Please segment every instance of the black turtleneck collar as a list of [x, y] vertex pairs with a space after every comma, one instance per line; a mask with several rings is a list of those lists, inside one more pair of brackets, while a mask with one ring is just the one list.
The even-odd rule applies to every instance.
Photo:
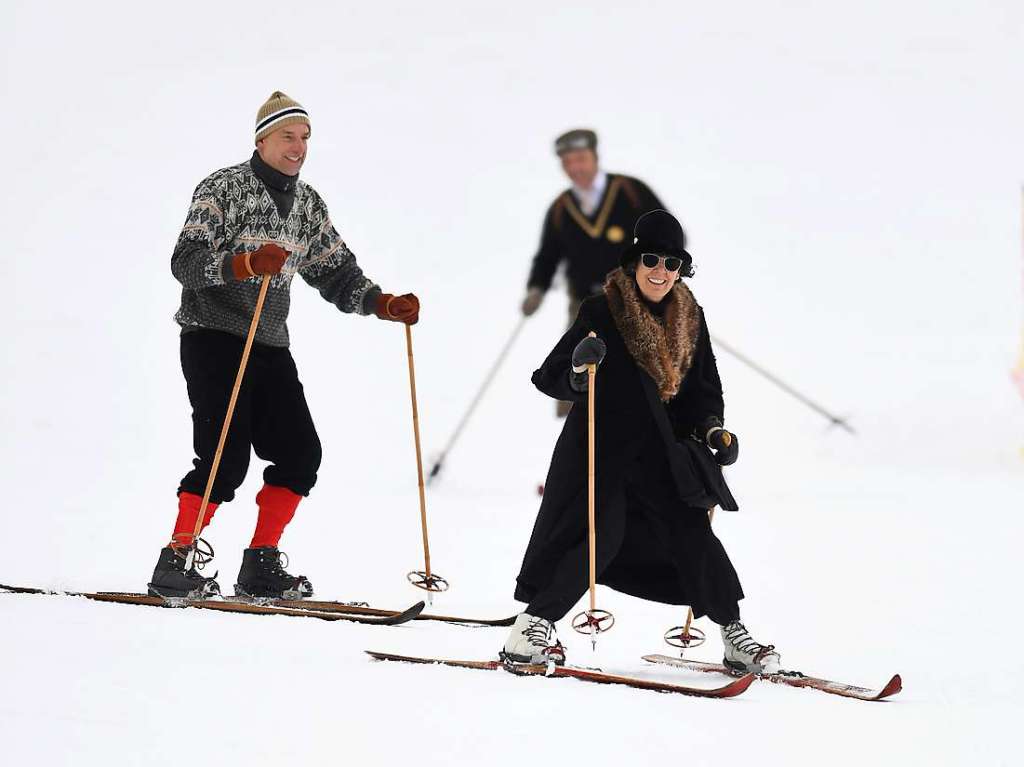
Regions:
[[257, 177], [263, 182], [282, 216], [287, 216], [290, 212], [294, 199], [296, 186], [299, 178], [298, 174], [291, 176], [284, 174], [265, 163], [259, 155], [258, 151], [254, 151], [250, 161], [250, 166]]
[[639, 295], [643, 303], [651, 314], [657, 318], [661, 318], [664, 316], [668, 302], [666, 299], [668, 298], [668, 294], [659, 302], [653, 302], [646, 298], [638, 289]]
[[253, 170], [260, 179], [269, 187], [281, 192], [289, 192], [293, 193], [299, 177], [298, 174], [291, 176], [282, 173], [273, 168], [263, 161], [258, 152], [254, 150], [250, 163]]

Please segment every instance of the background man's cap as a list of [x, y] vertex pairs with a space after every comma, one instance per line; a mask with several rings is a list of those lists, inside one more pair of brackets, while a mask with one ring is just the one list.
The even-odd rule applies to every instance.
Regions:
[[298, 123], [303, 123], [311, 128], [309, 117], [305, 109], [298, 103], [280, 91], [275, 91], [260, 108], [257, 114], [255, 130], [255, 141], [258, 142], [274, 131], [289, 124]]
[[555, 151], [558, 156], [570, 151], [582, 149], [588, 149], [596, 151], [598, 141], [596, 133], [592, 130], [588, 129], [573, 129], [559, 136], [555, 141]]

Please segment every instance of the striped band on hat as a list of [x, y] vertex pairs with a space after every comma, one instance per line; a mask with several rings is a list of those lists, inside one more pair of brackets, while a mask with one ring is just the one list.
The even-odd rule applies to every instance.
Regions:
[[292, 115], [303, 115], [308, 121], [308, 114], [305, 109], [298, 107], [290, 107], [278, 111], [270, 115], [256, 126], [257, 133], [270, 128], [283, 119]]
[[289, 124], [302, 123], [311, 127], [308, 112], [298, 103], [282, 92], [276, 90], [260, 108], [257, 114], [255, 130], [255, 141], [258, 142], [274, 131]]

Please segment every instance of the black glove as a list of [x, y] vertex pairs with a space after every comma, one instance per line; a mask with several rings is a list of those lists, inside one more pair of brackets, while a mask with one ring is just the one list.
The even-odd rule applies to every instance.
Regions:
[[574, 368], [579, 368], [591, 364], [600, 365], [604, 358], [607, 350], [605, 342], [599, 338], [589, 336], [582, 339], [575, 347], [572, 354], [572, 364]]
[[708, 447], [715, 451], [716, 461], [722, 466], [732, 465], [738, 459], [738, 437], [720, 426], [714, 426], [707, 432], [706, 441]]
[[586, 366], [592, 364], [596, 366], [601, 364], [607, 351], [605, 342], [599, 338], [588, 336], [580, 341], [574, 349], [571, 357], [572, 367], [570, 374], [570, 385], [576, 392], [585, 392], [588, 388], [588, 374]]

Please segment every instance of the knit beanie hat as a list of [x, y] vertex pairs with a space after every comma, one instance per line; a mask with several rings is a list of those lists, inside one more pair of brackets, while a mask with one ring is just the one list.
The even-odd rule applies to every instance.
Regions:
[[280, 91], [275, 91], [260, 108], [257, 114], [255, 130], [255, 141], [258, 142], [274, 131], [288, 124], [303, 123], [311, 128], [308, 113], [301, 105]]

